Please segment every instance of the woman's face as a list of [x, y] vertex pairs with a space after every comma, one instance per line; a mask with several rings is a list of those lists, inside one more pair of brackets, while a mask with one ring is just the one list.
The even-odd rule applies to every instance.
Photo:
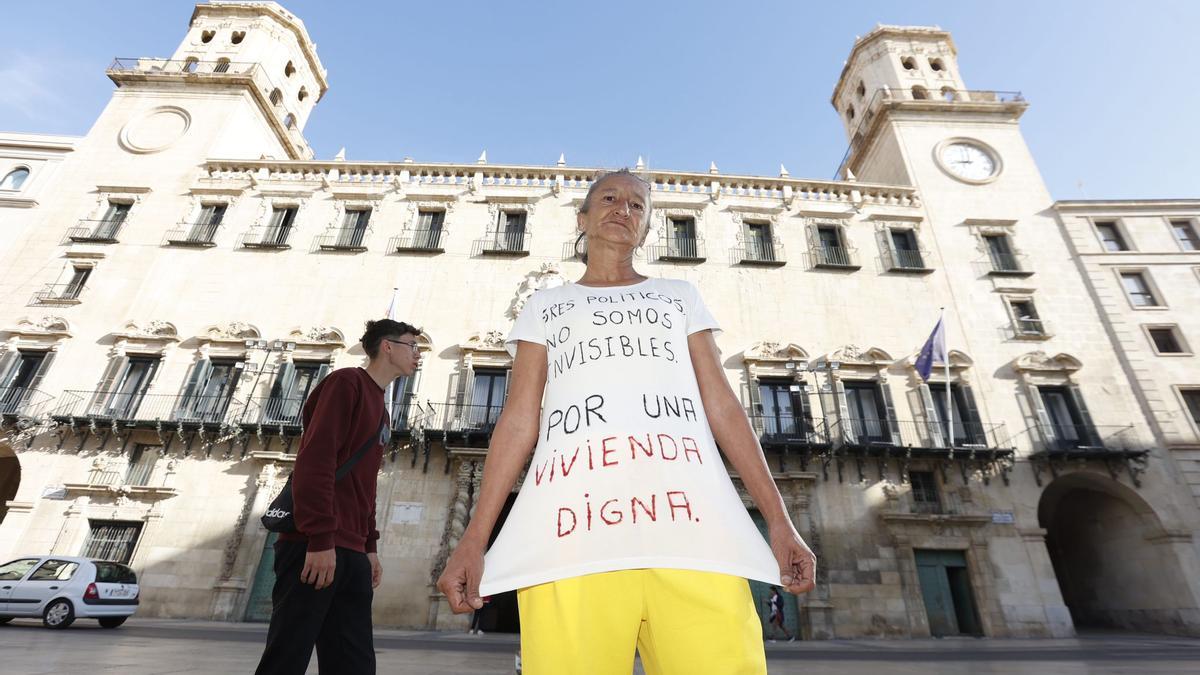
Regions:
[[593, 193], [588, 212], [578, 214], [577, 220], [579, 229], [586, 234], [590, 242], [604, 241], [631, 249], [641, 245], [645, 239], [648, 227], [648, 191], [644, 183], [630, 176], [616, 175], [605, 178]]

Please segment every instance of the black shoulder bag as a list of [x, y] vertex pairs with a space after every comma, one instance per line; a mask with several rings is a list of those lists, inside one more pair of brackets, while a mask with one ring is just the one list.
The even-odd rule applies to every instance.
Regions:
[[[294, 519], [294, 504], [292, 484], [292, 475], [288, 479], [280, 492], [271, 503], [261, 519], [262, 524], [268, 531], [278, 533], [298, 533]], [[384, 418], [377, 434], [371, 436], [353, 456], [337, 469], [335, 476], [335, 482], [340, 481], [369, 450], [377, 444], [386, 444], [390, 439], [390, 430], [385, 412]]]

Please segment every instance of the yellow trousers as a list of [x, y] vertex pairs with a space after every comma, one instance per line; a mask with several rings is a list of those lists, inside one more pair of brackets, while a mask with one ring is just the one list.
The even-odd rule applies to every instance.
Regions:
[[637, 569], [587, 575], [524, 588], [518, 591], [523, 671], [526, 675], [631, 675], [636, 647], [648, 675], [767, 675], [761, 626], [746, 579], [722, 574], [677, 569]]

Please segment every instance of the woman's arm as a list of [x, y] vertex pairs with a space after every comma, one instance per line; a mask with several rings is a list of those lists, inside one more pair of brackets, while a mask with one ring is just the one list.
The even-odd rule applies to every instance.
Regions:
[[483, 557], [490, 535], [505, 502], [536, 443], [539, 431], [541, 405], [546, 381], [547, 365], [547, 351], [544, 345], [526, 341], [519, 341], [512, 371], [508, 396], [491, 437], [480, 489], [473, 515], [460, 541], [448, 561], [436, 585], [447, 597], [453, 613], [464, 613], [483, 607], [479, 586], [483, 570]]
[[711, 331], [705, 330], [691, 334], [688, 339], [689, 350], [699, 386], [703, 406], [715, 438], [766, 520], [771, 547], [780, 565], [781, 580], [788, 591], [795, 594], [807, 592], [815, 587], [815, 557], [795, 529], [747, 417], [723, 372], [719, 358], [719, 352]]

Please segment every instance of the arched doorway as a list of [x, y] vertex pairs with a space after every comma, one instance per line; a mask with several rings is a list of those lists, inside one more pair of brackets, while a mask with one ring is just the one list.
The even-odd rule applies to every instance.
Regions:
[[1171, 633], [1188, 632], [1183, 616], [1194, 603], [1179, 561], [1165, 539], [1162, 524], [1152, 508], [1135, 490], [1098, 473], [1079, 471], [1056, 478], [1044, 491], [1038, 506], [1039, 523], [1046, 531], [1046, 545], [1064, 601], [1077, 628], [1112, 628]]
[[21, 469], [19, 461], [12, 447], [7, 443], [0, 443], [0, 522], [2, 524], [7, 513], [7, 503], [15, 498], [20, 483]]

